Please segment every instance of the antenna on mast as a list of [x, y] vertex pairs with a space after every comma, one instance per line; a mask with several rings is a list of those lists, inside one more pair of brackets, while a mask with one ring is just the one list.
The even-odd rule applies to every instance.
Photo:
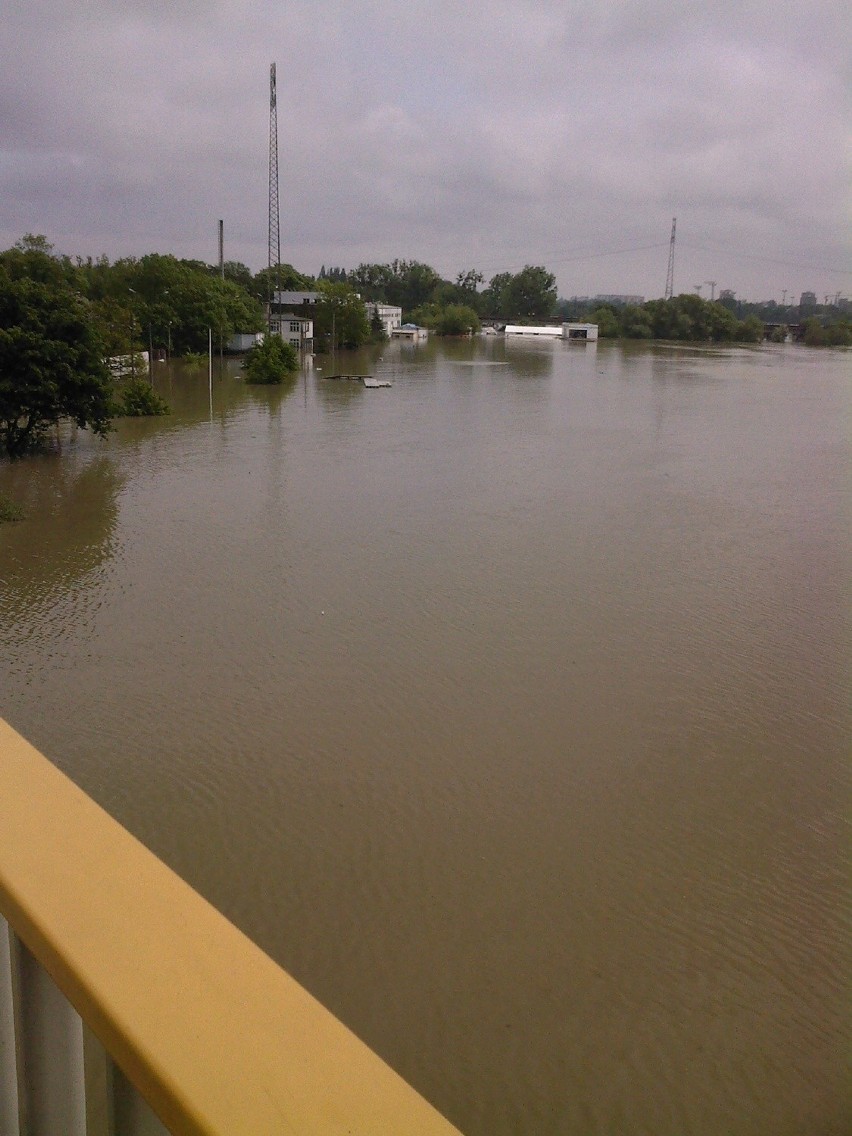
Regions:
[[668, 265], [665, 292], [664, 298], [669, 299], [673, 298], [674, 254], [675, 248], [676, 221], [673, 217], [672, 224]]
[[272, 331], [272, 307], [275, 293], [280, 290], [280, 220], [279, 197], [278, 153], [277, 101], [276, 90], [276, 63], [270, 64], [270, 109], [269, 132], [269, 182], [268, 205], [268, 282], [269, 294], [268, 327]]

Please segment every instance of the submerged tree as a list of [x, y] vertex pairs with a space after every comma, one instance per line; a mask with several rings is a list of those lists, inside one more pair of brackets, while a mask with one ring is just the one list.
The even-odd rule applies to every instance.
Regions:
[[29, 278], [14, 279], [0, 264], [0, 446], [13, 459], [41, 446], [49, 429], [65, 417], [101, 436], [106, 435], [113, 410], [111, 377], [103, 360], [103, 345], [93, 327], [85, 302], [66, 284]]
[[298, 356], [294, 347], [284, 341], [277, 335], [267, 335], [262, 341], [251, 348], [244, 363], [246, 381], [255, 384], [279, 384], [290, 374], [298, 369]]

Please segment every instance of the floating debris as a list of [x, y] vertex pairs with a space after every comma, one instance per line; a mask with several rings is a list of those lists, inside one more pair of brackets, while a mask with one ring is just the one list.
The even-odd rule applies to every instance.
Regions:
[[375, 377], [371, 375], [345, 374], [340, 374], [336, 375], [326, 375], [325, 379], [332, 380], [360, 381], [366, 388], [374, 389], [390, 387], [394, 384], [389, 380]]

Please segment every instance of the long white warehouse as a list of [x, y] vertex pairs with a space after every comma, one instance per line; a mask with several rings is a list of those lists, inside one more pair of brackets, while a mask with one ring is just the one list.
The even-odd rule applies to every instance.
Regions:
[[598, 325], [591, 323], [573, 323], [567, 322], [560, 325], [533, 326], [517, 325], [507, 325], [505, 329], [505, 335], [521, 336], [561, 338], [573, 341], [596, 341], [598, 337]]

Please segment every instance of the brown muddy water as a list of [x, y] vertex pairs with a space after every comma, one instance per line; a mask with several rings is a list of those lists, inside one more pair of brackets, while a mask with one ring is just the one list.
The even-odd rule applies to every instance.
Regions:
[[507, 342], [497, 338], [387, 348], [337, 365], [392, 379], [390, 390], [327, 381], [328, 359], [284, 389], [246, 389], [235, 362], [216, 370], [210, 404], [206, 368], [160, 367], [155, 382], [174, 408], [169, 419], [123, 422], [105, 444], [79, 432], [55, 455], [0, 467], [0, 489], [25, 505], [29, 519], [0, 529], [0, 712], [352, 1027], [468, 1135], [838, 1136], [852, 1131], [844, 1074], [848, 1049], [843, 892], [848, 870], [849, 626], [849, 353], [766, 346], [754, 350]]

